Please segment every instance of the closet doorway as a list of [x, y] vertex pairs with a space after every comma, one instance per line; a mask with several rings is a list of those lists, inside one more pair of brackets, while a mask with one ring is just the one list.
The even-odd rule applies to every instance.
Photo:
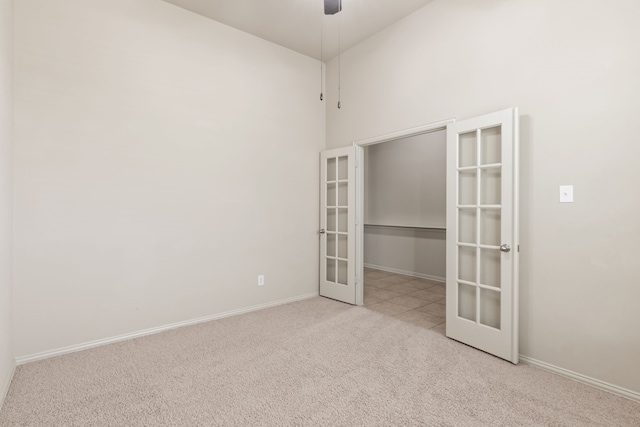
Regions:
[[446, 306], [446, 127], [428, 129], [416, 134], [374, 144], [363, 146], [363, 264], [364, 305], [373, 310], [445, 334]]
[[[364, 156], [365, 147], [437, 132], [446, 129], [446, 283], [445, 300], [446, 336], [518, 364], [518, 265], [519, 261], [518, 204], [518, 109], [512, 108], [460, 121], [449, 120], [357, 142], [353, 146], [323, 151], [321, 155], [320, 260], [320, 295], [357, 305], [364, 304], [365, 240], [365, 227], [369, 228], [369, 242], [381, 237], [373, 231], [376, 227], [417, 232], [441, 232], [441, 224], [426, 222], [415, 225], [398, 223], [382, 224], [372, 221], [399, 219], [393, 215], [377, 218], [368, 211], [365, 225], [365, 175], [369, 159]], [[390, 280], [391, 267], [382, 268], [369, 258], [368, 274], [378, 289], [386, 289], [399, 284], [390, 292], [416, 289], [412, 294], [393, 295], [387, 304], [412, 303], [405, 296], [417, 297], [423, 291], [438, 294], [438, 278], [428, 274], [396, 268], [406, 276]], [[371, 304], [382, 304], [382, 294], [377, 293], [378, 301]], [[387, 314], [391, 314], [392, 306], [387, 306]], [[386, 196], [393, 200], [398, 194]]]

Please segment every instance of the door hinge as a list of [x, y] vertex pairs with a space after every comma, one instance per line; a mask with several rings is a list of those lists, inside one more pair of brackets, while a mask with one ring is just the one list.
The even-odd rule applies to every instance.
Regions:
[[517, 250], [519, 254], [520, 251], [520, 245], [517, 245]]

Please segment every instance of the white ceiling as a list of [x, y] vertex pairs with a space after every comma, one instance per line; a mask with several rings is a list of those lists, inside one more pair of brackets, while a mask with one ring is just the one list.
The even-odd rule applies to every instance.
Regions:
[[178, 6], [314, 58], [320, 59], [321, 33], [321, 22], [323, 34], [322, 41], [323, 48], [322, 59], [327, 60], [337, 55], [339, 42], [338, 35], [340, 27], [340, 45], [343, 52], [386, 27], [416, 11], [433, 0], [343, 0], [343, 10], [334, 16], [324, 16], [324, 0], [163, 0]]

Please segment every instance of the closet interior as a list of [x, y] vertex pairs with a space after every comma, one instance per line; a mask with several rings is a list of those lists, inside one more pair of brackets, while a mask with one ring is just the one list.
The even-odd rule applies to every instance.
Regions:
[[446, 254], [446, 130], [439, 130], [364, 147], [364, 300], [365, 306], [412, 323], [444, 333], [446, 312], [445, 308]]

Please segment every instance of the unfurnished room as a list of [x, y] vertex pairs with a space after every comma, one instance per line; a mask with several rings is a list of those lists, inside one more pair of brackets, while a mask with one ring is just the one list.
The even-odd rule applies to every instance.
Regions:
[[635, 114], [640, 113], [640, 3], [636, 0], [122, 0], [0, 0], [0, 426], [640, 426], [640, 167]]

